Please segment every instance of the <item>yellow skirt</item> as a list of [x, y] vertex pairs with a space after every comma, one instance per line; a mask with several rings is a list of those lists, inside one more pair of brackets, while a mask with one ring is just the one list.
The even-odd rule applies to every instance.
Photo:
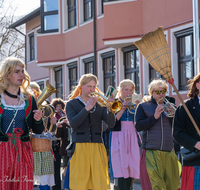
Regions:
[[104, 144], [100, 143], [76, 143], [75, 151], [70, 161], [70, 170], [69, 185], [70, 189], [75, 190], [86, 190], [90, 189], [95, 190], [105, 190], [110, 189], [110, 184], [108, 172], [108, 162], [105, 148]]

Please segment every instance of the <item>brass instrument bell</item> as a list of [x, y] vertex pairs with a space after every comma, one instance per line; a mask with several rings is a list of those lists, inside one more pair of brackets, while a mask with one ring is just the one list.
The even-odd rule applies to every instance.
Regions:
[[[51, 85], [47, 82], [45, 80], [45, 87], [42, 92], [38, 99], [37, 99], [36, 103], [39, 111], [42, 111], [43, 115], [42, 118], [46, 120], [47, 120], [48, 116], [49, 117], [55, 116], [54, 115], [55, 110], [49, 105], [43, 105], [43, 102], [51, 95], [56, 92], [58, 92], [58, 90], [56, 89]], [[48, 115], [44, 114], [46, 113], [44, 112], [48, 110], [50, 110], [50, 114]], [[50, 133], [53, 127], [53, 124], [51, 124], [49, 130]]]
[[[135, 114], [136, 106], [137, 105], [132, 103], [132, 95], [131, 97], [129, 96], [128, 95], [125, 99], [124, 97], [124, 101], [128, 100], [126, 99], [130, 99], [130, 100], [127, 104], [127, 110], [130, 112], [128, 113]], [[133, 111], [132, 112], [132, 110], [133, 110]]]
[[163, 105], [162, 103], [163, 107], [164, 113], [167, 117], [174, 117], [174, 116], [176, 109], [174, 105], [165, 98], [162, 98], [158, 100], [157, 103], [159, 106], [159, 103], [162, 99], [163, 101]]
[[110, 109], [112, 113], [116, 113], [120, 111], [122, 108], [122, 102], [118, 100], [114, 102], [108, 102], [107, 100], [108, 98], [97, 92], [93, 92], [89, 94], [90, 97], [94, 97], [94, 96], [98, 98], [98, 99], [97, 103], [102, 107], [110, 107]]

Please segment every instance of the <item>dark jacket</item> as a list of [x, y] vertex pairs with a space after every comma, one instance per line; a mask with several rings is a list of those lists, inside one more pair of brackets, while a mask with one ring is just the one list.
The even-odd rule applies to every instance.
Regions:
[[68, 126], [65, 122], [64, 124], [63, 122], [62, 127], [57, 127], [55, 135], [57, 138], [61, 138], [61, 142], [59, 152], [60, 155], [65, 156], [66, 156], [66, 152], [65, 150], [68, 144], [69, 144], [68, 137], [68, 132], [69, 124]]
[[[196, 149], [194, 147], [197, 142], [200, 141], [200, 137], [197, 132], [191, 121], [182, 105], [179, 105], [178, 109], [176, 111], [173, 124], [173, 136], [176, 141], [182, 146], [191, 151], [195, 151]], [[192, 98], [185, 101], [185, 103], [188, 108], [198, 127], [200, 128], [200, 108], [199, 101], [198, 97], [194, 97], [196, 98]], [[188, 166], [200, 166], [200, 161], [198, 158], [197, 160], [189, 161], [183, 161], [183, 165]]]
[[156, 119], [154, 118], [154, 114], [157, 107], [157, 103], [156, 103], [155, 99], [151, 98], [151, 100], [143, 103], [139, 104], [136, 110], [135, 119], [135, 126], [138, 132], [143, 131], [142, 138], [142, 148], [147, 149], [154, 150], [171, 151], [173, 148], [172, 126], [172, 119], [169, 118], [164, 115], [164, 113], [161, 114], [160, 118]]
[[73, 99], [69, 101], [68, 101], [66, 105], [66, 114], [69, 122], [72, 129], [72, 142], [89, 142], [102, 143], [102, 120], [107, 124], [109, 128], [113, 128], [115, 124], [115, 116], [114, 114], [107, 111], [107, 108], [99, 106], [100, 105], [96, 104], [96, 108], [94, 112], [92, 113], [91, 113], [85, 109], [85, 107], [81, 101], [77, 99]]
[[[25, 112], [26, 116], [25, 118], [26, 128], [24, 132], [20, 138], [22, 142], [26, 142], [30, 140], [29, 136], [29, 132], [31, 128], [33, 131], [33, 133], [40, 134], [43, 132], [44, 128], [42, 118], [40, 121], [36, 121], [34, 118], [34, 115], [33, 110], [37, 110], [37, 106], [34, 98], [32, 96], [27, 100], [25, 100]], [[0, 141], [7, 142], [8, 142], [8, 137], [2, 130], [0, 126]], [[3, 104], [1, 104], [0, 107], [0, 123], [1, 125], [1, 120], [4, 108]]]

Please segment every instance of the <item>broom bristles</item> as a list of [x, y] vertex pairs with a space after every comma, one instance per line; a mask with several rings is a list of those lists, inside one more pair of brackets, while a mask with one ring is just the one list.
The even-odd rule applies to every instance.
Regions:
[[165, 37], [164, 32], [162, 27], [158, 27], [155, 31], [150, 32], [144, 35], [141, 39], [141, 40], [134, 42], [135, 45], [140, 51], [152, 67], [158, 72], [162, 75], [164, 76], [164, 77], [167, 81], [171, 79], [172, 78], [171, 67], [171, 59], [169, 49], [166, 38]]

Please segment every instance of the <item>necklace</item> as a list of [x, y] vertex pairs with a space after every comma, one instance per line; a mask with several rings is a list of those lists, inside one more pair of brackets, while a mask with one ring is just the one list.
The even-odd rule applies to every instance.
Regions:
[[88, 101], [87, 101], [80, 96], [81, 100], [85, 102], [87, 104]]
[[[92, 109], [91, 111], [90, 109], [90, 113], [93, 113], [96, 109], [96, 103], [93, 108]], [[86, 105], [88, 101], [84, 100], [81, 96], [79, 96], [82, 101], [83, 101]]]
[[18, 95], [14, 95], [5, 90], [4, 89], [4, 93], [8, 96], [12, 98], [19, 99], [20, 99], [20, 89], [19, 87]]

